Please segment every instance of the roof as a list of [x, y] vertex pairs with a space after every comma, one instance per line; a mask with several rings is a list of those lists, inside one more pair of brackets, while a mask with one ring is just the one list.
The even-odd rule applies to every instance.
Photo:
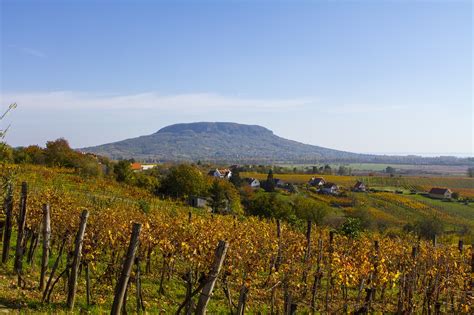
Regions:
[[364, 186], [366, 185], [362, 182], [360, 181], [357, 181], [354, 187], [357, 188]]
[[324, 178], [320, 177], [316, 178], [311, 178], [310, 182], [314, 183], [318, 183], [319, 184], [321, 182], [325, 182]]
[[244, 181], [245, 181], [249, 184], [250, 184], [256, 180], [255, 178], [245, 178]]
[[228, 169], [222, 169], [214, 168], [216, 169], [212, 169], [208, 172], [211, 174], [215, 173], [216, 171], [222, 174], [229, 172], [231, 171]]
[[436, 188], [432, 188], [429, 193], [432, 194], [440, 195], [444, 195], [447, 192], [451, 192], [450, 189], [446, 188], [440, 188], [434, 187]]
[[134, 170], [140, 170], [142, 169], [142, 165], [139, 163], [136, 162], [131, 164], [131, 169]]
[[333, 183], [327, 182], [329, 183], [326, 183], [322, 186], [325, 188], [331, 188], [335, 186], [336, 188], [337, 186], [337, 185]]

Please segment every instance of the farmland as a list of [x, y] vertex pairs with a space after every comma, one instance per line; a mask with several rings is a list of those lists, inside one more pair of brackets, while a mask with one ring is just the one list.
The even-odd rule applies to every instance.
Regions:
[[[235, 312], [244, 298], [247, 312], [283, 311], [285, 307], [294, 307], [303, 312], [337, 312], [343, 309], [354, 311], [368, 307], [374, 311], [391, 312], [402, 310], [416, 312], [439, 305], [443, 311], [454, 310], [469, 313], [472, 302], [466, 294], [468, 288], [471, 248], [467, 246], [460, 250], [456, 239], [440, 239], [436, 247], [429, 241], [418, 240], [409, 234], [393, 236], [379, 232], [362, 233], [356, 240], [326, 227], [313, 227], [307, 233], [304, 225], [277, 224], [275, 220], [209, 214], [174, 201], [159, 199], [146, 191], [104, 179], [84, 178], [67, 169], [58, 169], [33, 166], [23, 166], [15, 172], [13, 200], [17, 203], [20, 198], [20, 182], [27, 181], [28, 187], [25, 248], [30, 248], [41, 228], [43, 202], [51, 206], [51, 255], [46, 275], [50, 275], [52, 266], [56, 260], [60, 262], [59, 269], [53, 279], [57, 279], [57, 285], [51, 289], [51, 296], [42, 303], [42, 292], [38, 288], [41, 259], [40, 249], [26, 257], [21, 269], [22, 281], [18, 284], [13, 262], [13, 253], [0, 270], [0, 302], [11, 308], [20, 308], [32, 311], [61, 312], [67, 309], [68, 280], [60, 271], [69, 269], [66, 257], [60, 254], [60, 246], [65, 240], [66, 252], [74, 252], [74, 240], [83, 208], [89, 211], [77, 288], [75, 310], [102, 313], [112, 306], [114, 289], [117, 285], [133, 222], [141, 222], [140, 244], [137, 253], [139, 259], [133, 268], [127, 301], [127, 310], [174, 313], [186, 299], [188, 289], [195, 290], [209, 270], [219, 240], [226, 241], [228, 248], [223, 266], [207, 309], [210, 313]], [[367, 211], [382, 220], [394, 223], [403, 223], [402, 216], [416, 217], [414, 208], [421, 212], [433, 210], [417, 197], [408, 197], [387, 193], [374, 194], [361, 194], [356, 203], [365, 202]], [[339, 198], [307, 192], [313, 197], [329, 204]], [[437, 294], [425, 295], [424, 285], [430, 285]], [[456, 225], [457, 209], [447, 219]], [[418, 279], [415, 286], [407, 286], [405, 279]], [[354, 196], [350, 195], [338, 201], [350, 203]], [[20, 208], [16, 206], [12, 208], [16, 216]], [[17, 241], [15, 228], [11, 242]], [[443, 279], [437, 284], [432, 284], [435, 278]], [[397, 205], [388, 207], [391, 212], [384, 208], [384, 204]], [[142, 206], [145, 201], [149, 206], [145, 211]], [[340, 178], [343, 182], [349, 183], [349, 178]], [[456, 303], [448, 303], [453, 297]], [[88, 278], [83, 274], [86, 267]], [[358, 207], [349, 207], [348, 212]]]
[[[338, 169], [339, 166], [343, 166], [351, 168], [353, 174], [362, 175], [372, 172], [377, 173], [383, 173], [387, 167], [391, 167], [397, 170], [397, 173], [407, 175], [440, 176], [465, 176], [469, 166], [465, 165], [426, 165], [404, 164], [376, 163], [342, 163], [344, 164], [329, 163], [328, 165], [333, 169]], [[314, 164], [278, 164], [279, 166], [291, 169], [296, 168], [299, 170], [311, 170]], [[323, 164], [318, 166], [324, 166]]]
[[[412, 222], [417, 219], [426, 218], [435, 216], [441, 218], [447, 225], [447, 230], [459, 230], [467, 227], [474, 229], [474, 203], [447, 202], [428, 198], [417, 194], [411, 194], [409, 191], [426, 192], [432, 187], [448, 187], [462, 196], [471, 199], [474, 195], [474, 179], [465, 177], [406, 177], [372, 176], [361, 177], [357, 176], [321, 175], [293, 174], [276, 174], [275, 177], [287, 182], [305, 186], [311, 177], [318, 176], [322, 177], [328, 182], [333, 182], [341, 186], [342, 191], [345, 191], [345, 197], [323, 196], [309, 192], [317, 199], [329, 204], [346, 204], [351, 203], [351, 205], [344, 207], [345, 211], [339, 211], [339, 215], [344, 215], [358, 208], [368, 208], [372, 222], [378, 222], [384, 226], [398, 226]], [[362, 180], [368, 187], [381, 191], [374, 193], [353, 193], [349, 190], [357, 180]], [[256, 173], [242, 173], [242, 176], [264, 180], [267, 175]], [[401, 195], [395, 191], [403, 192]]]

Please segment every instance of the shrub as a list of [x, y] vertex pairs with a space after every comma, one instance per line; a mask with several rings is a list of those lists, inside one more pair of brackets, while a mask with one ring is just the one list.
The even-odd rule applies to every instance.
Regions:
[[436, 217], [431, 217], [433, 218], [429, 218], [423, 219], [415, 223], [414, 228], [415, 232], [421, 237], [425, 238], [426, 239], [431, 239], [436, 235], [441, 235], [444, 231], [444, 225], [442, 221], [438, 218]]
[[340, 233], [349, 237], [354, 238], [358, 237], [359, 235], [363, 230], [362, 225], [360, 219], [356, 218], [349, 217], [340, 228], [339, 231]]

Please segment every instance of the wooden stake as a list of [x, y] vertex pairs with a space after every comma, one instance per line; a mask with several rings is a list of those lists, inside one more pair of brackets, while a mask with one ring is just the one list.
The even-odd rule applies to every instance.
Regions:
[[68, 281], [68, 288], [67, 305], [69, 310], [73, 310], [75, 301], [75, 297], [77, 285], [77, 281], [79, 268], [82, 255], [82, 248], [83, 242], [87, 221], [89, 214], [87, 210], [83, 210], [81, 217], [80, 225], [76, 236], [75, 243], [75, 248], [72, 262], [70, 275]]
[[7, 191], [5, 199], [5, 212], [6, 217], [5, 222], [3, 242], [2, 255], [2, 263], [6, 263], [9, 257], [10, 245], [12, 231], [13, 201], [13, 188], [10, 182], [7, 187]]
[[17, 241], [15, 255], [14, 269], [18, 276], [18, 286], [22, 286], [21, 285], [22, 261], [24, 252], [22, 247], [24, 240], [25, 227], [27, 210], [27, 193], [28, 191], [26, 182], [23, 182], [21, 188], [20, 210], [18, 224], [18, 228]]
[[50, 206], [47, 204], [43, 204], [43, 220], [42, 239], [42, 253], [41, 268], [39, 288], [41, 291], [44, 290], [45, 281], [45, 277], [48, 265], [49, 258], [50, 242], [51, 231], [50, 220]]
[[115, 295], [111, 311], [112, 315], [119, 315], [124, 303], [124, 299], [128, 284], [132, 267], [135, 259], [135, 255], [138, 247], [139, 241], [139, 237], [141, 229], [141, 224], [135, 222], [133, 225], [131, 237], [125, 260], [120, 277], [115, 289]]
[[65, 235], [60, 246], [58, 255], [55, 262], [53, 266], [48, 280], [46, 286], [45, 290], [43, 292], [42, 301], [44, 302], [46, 300], [48, 292], [52, 282], [52, 280], [59, 265], [65, 245], [67, 241], [67, 235]]
[[215, 252], [215, 256], [214, 261], [212, 265], [211, 270], [206, 280], [206, 282], [203, 288], [196, 308], [196, 315], [206, 314], [206, 309], [216, 281], [223, 264], [228, 247], [228, 243], [221, 240], [219, 242]]
[[249, 290], [247, 286], [244, 283], [241, 288], [239, 298], [237, 310], [237, 315], [243, 315], [245, 311], [245, 306], [247, 299], [247, 295]]

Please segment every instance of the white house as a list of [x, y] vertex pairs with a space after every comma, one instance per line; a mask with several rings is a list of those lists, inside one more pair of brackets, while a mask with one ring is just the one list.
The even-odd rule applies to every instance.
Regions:
[[248, 186], [250, 186], [252, 188], [260, 188], [260, 183], [258, 179], [254, 178], [246, 178], [244, 179]]
[[353, 188], [353, 191], [356, 192], [364, 192], [366, 191], [366, 187], [364, 183], [360, 181], [357, 181]]
[[141, 167], [142, 170], [148, 170], [153, 168], [156, 167], [156, 164], [142, 164]]
[[317, 177], [313, 177], [308, 181], [309, 185], [317, 187], [321, 187], [322, 186], [326, 183], [324, 179], [325, 178]]
[[336, 184], [332, 183], [325, 183], [322, 187], [320, 191], [323, 193], [330, 194], [337, 194], [338, 192], [338, 186]]
[[218, 169], [216, 168], [215, 170], [211, 170], [208, 174], [211, 176], [212, 176], [224, 179], [230, 179], [232, 175], [232, 172], [228, 169]]
[[429, 195], [431, 198], [440, 199], [450, 199], [452, 196], [452, 192], [450, 189], [446, 188], [432, 188], [429, 193]]

